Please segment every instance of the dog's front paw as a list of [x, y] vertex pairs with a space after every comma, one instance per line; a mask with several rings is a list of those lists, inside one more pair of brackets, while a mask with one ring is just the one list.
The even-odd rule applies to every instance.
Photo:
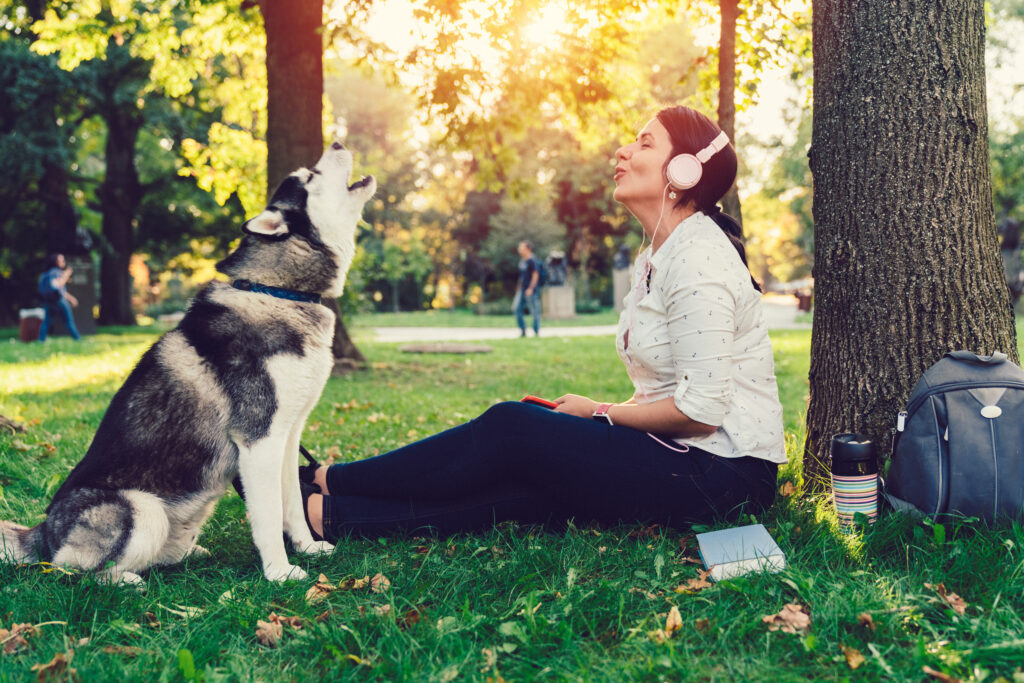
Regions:
[[303, 580], [308, 577], [307, 573], [299, 567], [294, 565], [284, 564], [286, 565], [277, 565], [268, 567], [264, 567], [264, 575], [267, 580], [277, 582], [281, 582], [291, 580]]
[[196, 544], [194, 544], [186, 554], [186, 557], [193, 558], [211, 557], [211, 552], [203, 546]]
[[297, 544], [296, 548], [298, 552], [309, 555], [322, 555], [331, 554], [334, 550], [335, 546], [327, 541], [311, 541], [301, 544]]

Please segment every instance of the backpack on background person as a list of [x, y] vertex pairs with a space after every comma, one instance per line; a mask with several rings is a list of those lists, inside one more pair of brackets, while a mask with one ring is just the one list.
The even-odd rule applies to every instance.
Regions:
[[905, 410], [898, 414], [891, 463], [883, 484], [885, 498], [895, 510], [921, 513], [934, 519], [941, 515], [954, 514], [979, 518], [990, 523], [1007, 519], [1024, 520], [1024, 371], [1000, 352], [982, 356], [969, 351], [949, 352], [924, 372], [912, 391]]

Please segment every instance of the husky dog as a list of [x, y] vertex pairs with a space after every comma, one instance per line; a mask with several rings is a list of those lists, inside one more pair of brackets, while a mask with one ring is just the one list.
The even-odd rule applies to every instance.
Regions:
[[240, 475], [253, 537], [267, 580], [305, 579], [306, 573], [287, 558], [282, 533], [287, 533], [298, 552], [330, 553], [332, 544], [314, 541], [305, 521], [296, 464], [302, 427], [320, 395], [332, 368], [333, 313], [319, 303], [321, 296], [339, 296], [355, 250], [355, 231], [364, 205], [377, 188], [371, 176], [348, 185], [353, 163], [351, 152], [335, 141], [312, 170], [298, 169], [279, 186], [265, 210], [242, 227], [245, 234], [238, 248], [216, 266], [234, 280], [234, 284], [212, 281], [195, 297], [178, 327], [164, 335], [146, 352], [113, 399], [88, 450], [55, 495], [44, 522], [33, 528], [0, 521], [0, 560], [41, 561], [98, 572], [106, 581], [145, 585], [138, 573], [153, 565], [176, 563], [192, 553], [205, 553], [195, 538], [235, 475]]

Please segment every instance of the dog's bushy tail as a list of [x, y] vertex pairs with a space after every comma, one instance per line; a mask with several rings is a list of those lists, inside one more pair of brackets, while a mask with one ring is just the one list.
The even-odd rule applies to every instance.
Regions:
[[37, 549], [40, 545], [41, 539], [42, 525], [31, 528], [10, 522], [0, 521], [0, 562], [7, 563], [21, 563], [38, 561]]

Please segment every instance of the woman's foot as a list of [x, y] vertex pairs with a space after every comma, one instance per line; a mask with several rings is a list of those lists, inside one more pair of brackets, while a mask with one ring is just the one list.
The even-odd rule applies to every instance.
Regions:
[[319, 487], [321, 493], [325, 495], [330, 495], [327, 483], [327, 476], [328, 466], [320, 466], [313, 471], [311, 482], [312, 484]]
[[307, 524], [315, 541], [323, 541], [323, 522], [322, 518], [323, 508], [323, 496], [310, 484], [303, 483], [301, 486], [303, 501], [303, 508]]

